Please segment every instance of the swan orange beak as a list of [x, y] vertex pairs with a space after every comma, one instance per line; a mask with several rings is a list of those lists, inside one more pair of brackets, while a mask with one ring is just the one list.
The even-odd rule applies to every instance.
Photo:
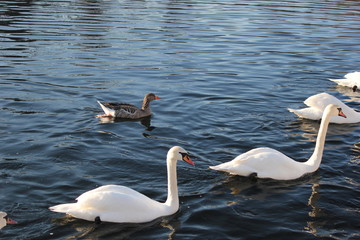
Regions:
[[188, 163], [192, 165], [193, 167], [195, 164], [190, 158], [187, 154], [183, 156], [183, 160]]
[[347, 116], [343, 113], [341, 108], [338, 109], [339, 111], [338, 115], [342, 117], [347, 118]]
[[12, 218], [7, 218], [6, 221], [7, 224], [17, 224], [17, 222], [16, 221], [11, 219]]
[[162, 99], [160, 97], [156, 96], [155, 95], [155, 100]]

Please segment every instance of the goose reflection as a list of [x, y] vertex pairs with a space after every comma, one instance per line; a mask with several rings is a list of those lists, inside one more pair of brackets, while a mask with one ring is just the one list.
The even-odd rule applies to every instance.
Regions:
[[151, 131], [153, 130], [157, 127], [151, 126], [151, 117], [146, 117], [138, 120], [132, 119], [121, 119], [109, 117], [101, 117], [103, 118], [99, 118], [100, 123], [105, 124], [109, 123], [122, 122], [139, 122], [144, 126], [147, 128], [144, 130]]
[[94, 223], [66, 216], [59, 218], [53, 219], [54, 224], [60, 226], [69, 226], [77, 232], [77, 233], [67, 236], [66, 239], [79, 239], [96, 240], [101, 238], [118, 239], [131, 239], [134, 234], [144, 231], [149, 228], [159, 227], [170, 230], [168, 234], [168, 239], [170, 240], [174, 239], [175, 234], [180, 227], [181, 226], [180, 221], [176, 219], [176, 215], [160, 218], [155, 220], [151, 222], [139, 224], [131, 223], [115, 223], [103, 222], [99, 224]]

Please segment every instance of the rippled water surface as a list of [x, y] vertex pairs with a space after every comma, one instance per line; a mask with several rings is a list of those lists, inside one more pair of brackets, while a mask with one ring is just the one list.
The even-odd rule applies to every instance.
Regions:
[[[0, 159], [1, 209], [20, 223], [0, 230], [0, 239], [290, 239], [359, 239], [360, 215], [359, 163], [360, 155], [360, 124], [330, 125], [322, 164], [317, 172], [294, 181], [254, 180], [209, 170], [208, 166], [228, 161], [251, 148], [265, 146], [277, 149], [299, 161], [304, 161], [312, 154], [319, 126], [318, 122], [297, 119], [287, 108], [300, 108], [307, 97], [322, 92], [327, 92], [346, 102], [349, 106], [360, 110], [360, 93], [337, 87], [327, 78], [340, 78], [347, 73], [360, 69], [360, 1], [265, 1], [109, 0], [0, 1], [0, 136]], [[164, 201], [167, 194], [165, 157], [169, 147], [179, 144], [191, 153], [196, 166], [178, 163], [178, 181], [181, 207], [177, 214], [145, 224], [95, 224], [48, 211], [48, 206], [72, 201], [83, 192], [107, 184], [117, 184], [129, 186], [159, 201]], [[153, 115], [149, 126], [137, 121], [102, 121], [94, 117], [102, 112], [96, 100], [129, 102], [138, 105], [147, 92], [155, 92], [162, 99], [152, 103]]]

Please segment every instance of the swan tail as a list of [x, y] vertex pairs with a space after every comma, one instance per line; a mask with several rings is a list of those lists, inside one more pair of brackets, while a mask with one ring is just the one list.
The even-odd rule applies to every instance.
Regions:
[[322, 111], [320, 111], [316, 109], [312, 108], [294, 109], [288, 108], [289, 111], [297, 115], [298, 117], [308, 119], [314, 120], [318, 120], [321, 119], [322, 115]]
[[67, 213], [74, 209], [75, 205], [75, 203], [69, 203], [65, 204], [61, 204], [50, 207], [49, 206], [49, 210], [54, 211], [52, 212]]
[[298, 117], [302, 117], [299, 111], [300, 110], [288, 108], [288, 111], [293, 113], [297, 115]]
[[227, 163], [223, 163], [215, 166], [209, 166], [209, 168], [214, 170], [221, 171], [229, 171], [228, 166], [227, 168]]
[[107, 115], [111, 116], [115, 116], [115, 110], [113, 109], [111, 109], [105, 106], [99, 101], [97, 101], [99, 105], [100, 105], [102, 109], [105, 113]]

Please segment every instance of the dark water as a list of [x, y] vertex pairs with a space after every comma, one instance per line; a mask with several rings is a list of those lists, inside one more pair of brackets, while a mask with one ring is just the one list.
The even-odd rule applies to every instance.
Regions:
[[[360, 1], [209, 1], [109, 0], [15, 1], [0, 1], [0, 100], [0, 157], [1, 210], [8, 212], [20, 224], [5, 227], [0, 232], [0, 239], [286, 239], [358, 239], [360, 223], [359, 175], [360, 151], [360, 124], [330, 126], [322, 164], [316, 173], [294, 181], [252, 180], [209, 170], [208, 166], [227, 161], [252, 148], [263, 146], [273, 147], [300, 161], [307, 159], [312, 153], [319, 123], [298, 119], [286, 109], [302, 107], [302, 101], [311, 95], [326, 91], [345, 101], [353, 108], [360, 109], [360, 94], [335, 86], [327, 78], [339, 78], [349, 72], [360, 70]], [[167, 189], [165, 159], [168, 148], [180, 144], [193, 155], [196, 167], [178, 163], [178, 177], [181, 207], [177, 214], [146, 224], [95, 224], [51, 212], [46, 208], [56, 204], [69, 202], [85, 191], [110, 183], [129, 186], [159, 201], [165, 201]], [[93, 117], [102, 112], [95, 100], [122, 101], [139, 104], [147, 92], [155, 92], [162, 99], [151, 104], [154, 114], [149, 128], [136, 121], [102, 122]]]

